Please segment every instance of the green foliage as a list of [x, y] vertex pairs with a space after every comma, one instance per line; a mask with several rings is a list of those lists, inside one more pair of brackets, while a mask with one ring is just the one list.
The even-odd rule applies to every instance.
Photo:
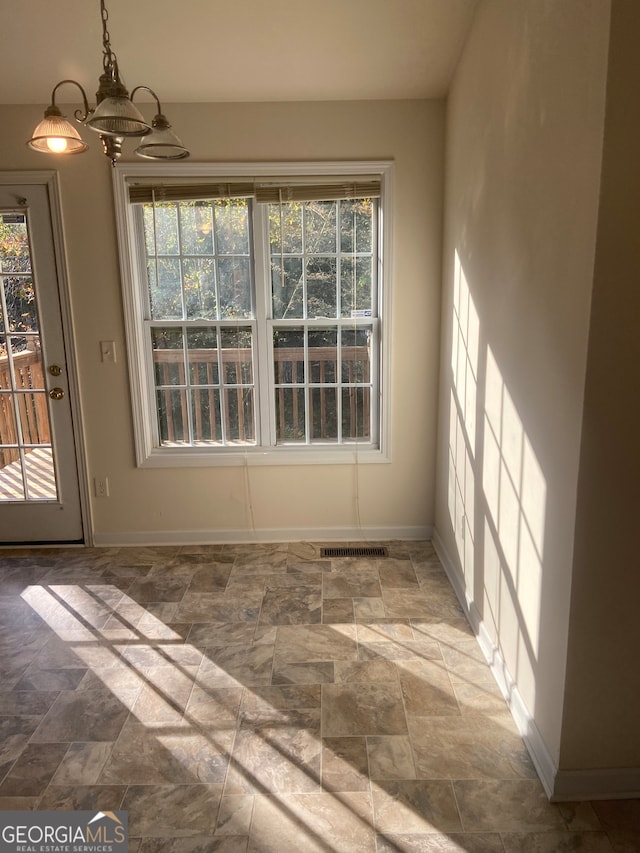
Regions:
[[22, 337], [20, 333], [37, 333], [38, 325], [34, 284], [31, 272], [30, 250], [26, 222], [24, 214], [5, 214], [0, 217], [0, 267], [6, 310], [0, 317], [0, 356], [6, 354], [7, 344], [4, 336], [7, 332], [12, 333], [11, 345], [14, 352], [29, 348], [28, 337]]

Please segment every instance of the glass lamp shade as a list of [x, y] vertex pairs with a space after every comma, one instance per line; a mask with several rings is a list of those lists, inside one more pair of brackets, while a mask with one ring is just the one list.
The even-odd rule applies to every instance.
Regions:
[[118, 96], [104, 98], [96, 107], [89, 119], [85, 122], [86, 126], [100, 134], [124, 137], [131, 136], [143, 136], [151, 132], [151, 127], [129, 98]]
[[73, 154], [81, 153], [87, 150], [89, 146], [83, 142], [77, 130], [61, 115], [46, 116], [37, 126], [32, 137], [26, 144], [31, 148], [42, 153]]
[[170, 124], [161, 113], [154, 119], [151, 132], [143, 138], [140, 145], [135, 149], [135, 153], [142, 158], [157, 160], [175, 160], [189, 157], [189, 152], [173, 131]]

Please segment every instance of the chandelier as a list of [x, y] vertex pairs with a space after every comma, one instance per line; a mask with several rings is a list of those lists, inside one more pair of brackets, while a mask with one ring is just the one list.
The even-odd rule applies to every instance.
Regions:
[[[51, 101], [27, 145], [34, 150], [45, 153], [66, 154], [82, 153], [89, 147], [82, 139], [75, 127], [67, 120], [55, 103], [57, 89], [63, 85], [70, 83], [78, 87], [82, 95], [83, 109], [74, 111], [75, 120], [99, 134], [102, 141], [104, 152], [114, 166], [122, 152], [122, 144], [127, 137], [139, 138], [140, 142], [134, 153], [143, 158], [155, 160], [178, 160], [189, 156], [189, 152], [175, 134], [171, 125], [163, 113], [159, 99], [153, 90], [146, 86], [138, 86], [133, 89], [130, 96], [120, 77], [117, 58], [111, 47], [107, 26], [108, 16], [104, 0], [100, 0], [103, 36], [103, 72], [100, 76], [95, 108], [90, 107], [84, 88], [76, 80], [66, 79], [56, 84], [52, 92]], [[132, 101], [139, 90], [146, 90], [156, 102], [157, 112], [152, 122], [148, 122]]]

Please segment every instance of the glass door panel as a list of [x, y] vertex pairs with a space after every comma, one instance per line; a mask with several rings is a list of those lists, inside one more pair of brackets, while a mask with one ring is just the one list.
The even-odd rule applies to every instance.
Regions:
[[0, 502], [58, 501], [47, 391], [45, 385], [42, 349], [27, 216], [25, 212], [2, 212], [0, 216]]

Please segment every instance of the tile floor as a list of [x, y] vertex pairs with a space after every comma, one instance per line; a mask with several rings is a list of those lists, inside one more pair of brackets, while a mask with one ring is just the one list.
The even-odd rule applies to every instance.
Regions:
[[333, 853], [461, 852], [472, 853], [600, 853], [640, 851], [640, 800], [550, 805], [430, 542], [392, 542], [386, 559], [321, 559], [319, 544], [17, 551], [0, 550], [0, 809], [126, 809], [129, 817], [130, 850], [140, 853]]

